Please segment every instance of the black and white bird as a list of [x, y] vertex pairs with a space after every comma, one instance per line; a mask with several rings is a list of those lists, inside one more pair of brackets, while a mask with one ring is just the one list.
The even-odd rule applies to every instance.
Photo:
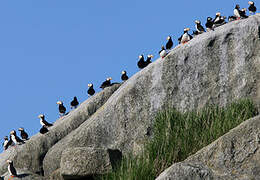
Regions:
[[38, 117], [40, 118], [40, 124], [43, 126], [50, 127], [54, 125], [50, 123], [49, 123], [45, 120], [45, 116], [42, 114], [41, 113]]
[[12, 142], [11, 137], [9, 141], [8, 139], [8, 136], [6, 136], [5, 135], [4, 140], [3, 146], [4, 150], [7, 150], [9, 146], [11, 146], [13, 142]]
[[79, 103], [76, 96], [75, 96], [71, 102], [70, 105], [71, 105], [71, 109], [76, 109], [79, 104]]
[[22, 139], [23, 141], [24, 139], [24, 141], [29, 139], [28, 136], [29, 135], [25, 132], [24, 128], [19, 128], [18, 131], [20, 131], [20, 135]]
[[217, 12], [214, 20], [213, 21], [214, 24], [219, 24], [220, 19], [221, 17], [221, 13], [219, 12]]
[[64, 116], [66, 112], [66, 107], [64, 106], [62, 101], [57, 101], [58, 106], [59, 104], [58, 108], [60, 116]]
[[236, 20], [237, 18], [234, 16], [229, 16], [228, 18], [228, 22], [231, 22]]
[[234, 15], [238, 21], [241, 17], [241, 13], [240, 6], [237, 4], [234, 9], [233, 11]]
[[164, 46], [162, 46], [160, 52], [159, 50], [159, 54], [162, 59], [167, 55], [167, 51], [166, 51]]
[[153, 57], [153, 55], [148, 55], [146, 61], [145, 62], [145, 66], [148, 66], [151, 62], [152, 64], [151, 60]]
[[173, 42], [171, 36], [168, 36], [167, 39], [168, 40], [165, 47], [166, 47], [166, 50], [170, 50], [173, 46]]
[[253, 1], [249, 1], [248, 3], [249, 5], [248, 9], [250, 14], [255, 14], [255, 13], [257, 9], [255, 6]]
[[121, 76], [121, 80], [124, 81], [128, 80], [128, 77], [126, 71], [122, 71], [121, 73], [122, 75]]
[[205, 32], [205, 30], [203, 26], [202, 26], [200, 21], [198, 20], [195, 21], [196, 26], [195, 24], [196, 31], [200, 34], [204, 32]]
[[45, 125], [43, 125], [39, 131], [41, 134], [44, 134], [48, 132], [48, 127]]
[[183, 35], [178, 39], [179, 43], [185, 44], [186, 43], [192, 39], [193, 37], [187, 32], [191, 29], [189, 28], [185, 28], [184, 31]]
[[112, 78], [110, 77], [105, 80], [107, 81], [105, 81], [101, 84], [100, 88], [104, 89], [105, 88], [111, 86], [111, 82]]
[[17, 177], [17, 172], [15, 168], [14, 169], [13, 161], [9, 160], [7, 160], [8, 166], [8, 171], [10, 176], [13, 177]]
[[10, 137], [15, 145], [19, 144], [17, 145], [19, 145], [24, 143], [25, 142], [16, 135], [16, 131], [14, 130], [13, 129], [10, 133]]
[[205, 25], [207, 30], [207, 31], [214, 30], [213, 26], [214, 24], [213, 19], [211, 17], [207, 17], [207, 21]]
[[95, 91], [93, 87], [93, 84], [89, 83], [91, 84], [88, 84], [88, 92], [87, 90], [88, 96], [91, 96], [95, 94]]
[[139, 56], [139, 61], [137, 63], [138, 68], [143, 69], [145, 66], [146, 68], [146, 62], [145, 64], [144, 56], [142, 55]]
[[249, 17], [246, 15], [246, 13], [247, 9], [245, 8], [243, 8], [240, 13], [241, 18], [244, 19]]
[[216, 27], [218, 27], [226, 23], [225, 21], [226, 17], [225, 16], [221, 16], [221, 14], [222, 13], [218, 12], [217, 11], [215, 19], [213, 21], [214, 23], [213, 28]]

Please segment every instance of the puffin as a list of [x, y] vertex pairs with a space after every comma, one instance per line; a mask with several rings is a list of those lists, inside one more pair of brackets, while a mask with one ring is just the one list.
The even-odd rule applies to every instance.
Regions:
[[214, 24], [213, 27], [218, 27], [226, 23], [225, 21], [226, 17], [225, 16], [221, 16], [220, 12], [217, 12], [216, 15], [215, 19], [213, 20]]
[[9, 160], [7, 160], [8, 166], [8, 171], [10, 176], [13, 177], [17, 177], [17, 172], [13, 165], [13, 161]]
[[246, 14], [247, 9], [245, 8], [243, 8], [240, 13], [241, 18], [244, 19], [248, 18], [248, 16]]
[[17, 143], [19, 145], [24, 143], [25, 142], [16, 135], [16, 131], [14, 130], [13, 129], [10, 133], [10, 137], [16, 146]]
[[153, 57], [153, 55], [148, 55], [146, 61], [145, 62], [145, 66], [148, 66], [151, 62], [152, 64], [151, 60]]
[[235, 21], [236, 19], [236, 17], [234, 16], [229, 16], [228, 19], [229, 22]]
[[202, 26], [200, 21], [198, 20], [196, 20], [195, 22], [196, 26], [195, 24], [196, 31], [198, 32], [198, 34], [204, 33], [202, 32], [205, 32], [205, 30], [203, 26]]
[[88, 96], [91, 96], [95, 94], [95, 91], [93, 87], [93, 84], [88, 84], [88, 92], [87, 90]]
[[60, 116], [64, 116], [66, 112], [66, 110], [65, 106], [64, 106], [62, 101], [57, 101], [57, 104], [60, 106], [58, 107]]
[[220, 12], [217, 12], [214, 20], [213, 21], [214, 24], [219, 24], [220, 20], [221, 14]]
[[71, 104], [71, 109], [76, 109], [79, 104], [79, 103], [76, 96], [75, 96], [73, 100], [71, 101], [70, 106]]
[[126, 71], [122, 71], [121, 73], [122, 75], [121, 76], [121, 80], [124, 81], [128, 80], [128, 77]]
[[139, 62], [138, 60], [137, 66], [141, 69], [143, 69], [146, 65], [145, 61], [144, 60], [144, 56], [142, 55], [139, 56]]
[[164, 46], [162, 46], [160, 52], [159, 50], [159, 54], [162, 59], [167, 55], [167, 51], [166, 51]]
[[214, 23], [212, 18], [211, 17], [207, 17], [207, 21], [205, 25], [207, 29], [207, 31], [214, 30], [213, 27]]
[[54, 125], [50, 123], [49, 123], [45, 120], [45, 116], [42, 114], [41, 114], [37, 117], [40, 118], [40, 124], [43, 126], [50, 127]]
[[13, 143], [11, 137], [9, 141], [8, 139], [8, 136], [5, 136], [4, 139], [4, 143], [3, 144], [4, 150], [7, 150], [10, 145], [11, 147], [12, 143]]
[[183, 35], [178, 39], [179, 43], [185, 44], [186, 43], [192, 39], [193, 37], [187, 32], [191, 29], [189, 28], [185, 28], [184, 31]]
[[41, 134], [44, 134], [48, 132], [48, 127], [45, 125], [43, 125], [39, 131]]
[[167, 39], [168, 40], [165, 47], [166, 47], [166, 50], [170, 50], [173, 46], [173, 42], [171, 36], [168, 36]]
[[234, 12], [233, 10], [234, 15], [238, 21], [241, 17], [240, 5], [239, 7], [238, 3], [235, 7]]
[[107, 81], [105, 81], [101, 84], [100, 88], [104, 89], [105, 88], [111, 86], [111, 82], [112, 78], [110, 77], [105, 80]]
[[24, 141], [29, 139], [28, 136], [29, 135], [25, 132], [24, 128], [19, 128], [18, 131], [20, 131], [20, 135], [22, 139], [23, 141], [24, 139]]
[[248, 3], [249, 5], [248, 9], [250, 14], [255, 14], [255, 13], [257, 9], [255, 6], [253, 1], [249, 1]]

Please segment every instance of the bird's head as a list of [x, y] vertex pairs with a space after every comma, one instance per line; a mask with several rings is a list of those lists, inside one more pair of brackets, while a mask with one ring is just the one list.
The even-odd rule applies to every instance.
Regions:
[[171, 38], [171, 36], [169, 36], [168, 35], [167, 40], [170, 40]]
[[237, 4], [236, 3], [235, 9], [240, 9], [240, 6]]
[[207, 17], [207, 21], [211, 21], [213, 19], [211, 17]]
[[4, 140], [8, 140], [8, 136], [6, 136], [5, 135]]
[[24, 131], [24, 128], [19, 128], [18, 131]]
[[126, 71], [122, 71], [121, 73], [122, 75], [126, 74]]
[[254, 5], [254, 2], [253, 1], [249, 1], [248, 4], [250, 5]]
[[39, 116], [37, 117], [41, 119], [45, 117], [44, 116], [43, 114], [39, 114], [41, 115], [37, 115]]
[[146, 56], [149, 58], [153, 58], [153, 55], [149, 54], [151, 55]]
[[165, 48], [162, 44], [161, 49], [164, 50], [165, 50]]
[[246, 12], [247, 10], [248, 9], [244, 8], [240, 11]]
[[16, 134], [15, 130], [12, 130], [10, 133], [10, 135], [12, 135]]
[[143, 55], [139, 55], [139, 59], [143, 58]]
[[185, 28], [184, 31], [185, 34], [187, 32], [191, 29], [189, 28]]
[[221, 14], [222, 13], [218, 12], [216, 14], [217, 17], [221, 16]]
[[202, 23], [198, 20], [195, 20], [196, 25], [197, 24], [198, 24]]
[[88, 83], [88, 87], [92, 87], [94, 85], [90, 83], [89, 85]]
[[109, 81], [112, 80], [112, 79], [113, 78], [109, 77], [105, 80]]
[[14, 162], [11, 160], [6, 160], [6, 162], [10, 164]]
[[63, 104], [62, 101], [57, 101], [57, 103], [58, 105], [62, 105]]

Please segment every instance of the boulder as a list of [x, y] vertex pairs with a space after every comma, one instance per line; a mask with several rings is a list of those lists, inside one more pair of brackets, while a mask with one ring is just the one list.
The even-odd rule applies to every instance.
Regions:
[[81, 147], [83, 148], [69, 148], [63, 151], [61, 161], [61, 165], [60, 172], [63, 177], [65, 180], [76, 179], [92, 179], [95, 175], [99, 174], [103, 174], [109, 171], [114, 167], [115, 167], [117, 163], [121, 161], [122, 157], [122, 153], [118, 150], [95, 148]]
[[196, 154], [189, 157], [183, 162], [174, 164], [163, 172], [156, 180], [165, 180], [174, 179], [178, 180], [189, 179], [205, 180], [208, 179], [217, 180], [221, 179], [226, 180], [232, 179], [243, 180], [260, 179], [260, 115], [256, 117], [251, 119], [244, 122], [240, 125], [221, 137], [211, 144], [205, 147], [196, 153]]
[[84, 122], [102, 106], [120, 85], [121, 84], [116, 84], [107, 88], [101, 92], [88, 99], [67, 115], [61, 118], [55, 122], [53, 126], [49, 130], [49, 132], [43, 135], [39, 133], [31, 137], [25, 144], [12, 147], [8, 148], [7, 150], [0, 154], [0, 174], [1, 174], [7, 171], [6, 160], [9, 159], [15, 161], [16, 167], [28, 169], [32, 172], [43, 175], [44, 173], [42, 167], [42, 163], [46, 153], [52, 146], [68, 134], [79, 126]]
[[248, 97], [253, 99], [256, 103], [260, 104], [260, 44], [259, 37], [260, 15], [256, 15], [243, 20], [232, 22], [217, 28], [213, 31], [208, 32], [197, 36], [185, 45], [179, 45], [172, 50], [164, 59], [159, 59], [152, 63], [125, 82], [96, 113], [67, 136], [54, 145], [45, 156], [43, 164], [44, 170], [47, 176], [60, 167], [61, 157], [63, 150], [69, 147], [87, 147], [119, 149], [123, 154], [131, 152], [137, 153], [141, 150], [143, 145], [152, 133], [152, 129], [155, 116], [160, 110], [169, 107], [174, 107], [181, 111], [185, 111], [197, 109], [209, 104], [224, 106], [237, 99]]

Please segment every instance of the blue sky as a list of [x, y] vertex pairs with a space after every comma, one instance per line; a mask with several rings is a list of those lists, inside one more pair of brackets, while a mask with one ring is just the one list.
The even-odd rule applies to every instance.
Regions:
[[107, 77], [111, 76], [114, 82], [120, 82], [121, 71], [126, 70], [130, 76], [136, 73], [138, 69], [136, 65], [139, 54], [154, 54], [156, 59], [161, 46], [166, 43], [166, 37], [171, 34], [176, 46], [178, 37], [182, 34], [184, 28], [189, 27], [194, 30], [194, 20], [199, 19], [204, 25], [207, 16], [214, 17], [218, 11], [227, 16], [232, 15], [235, 4], [240, 4], [241, 7], [248, 7], [247, 1], [218, 0], [214, 1], [199, 0], [195, 1], [151, 0], [112, 1], [62, 0], [46, 0], [42, 1], [28, 0], [24, 1], [0, 1], [0, 67], [1, 85], [0, 92], [1, 106], [0, 110], [1, 118], [0, 139], [7, 135], [12, 130], [23, 126], [30, 136], [38, 132], [41, 127], [37, 116], [43, 112], [49, 122], [54, 122], [58, 117], [57, 101], [62, 100], [68, 109], [73, 96], [77, 96], [80, 102], [87, 100], [87, 83], [93, 83], [96, 91], [100, 91], [99, 86]]

